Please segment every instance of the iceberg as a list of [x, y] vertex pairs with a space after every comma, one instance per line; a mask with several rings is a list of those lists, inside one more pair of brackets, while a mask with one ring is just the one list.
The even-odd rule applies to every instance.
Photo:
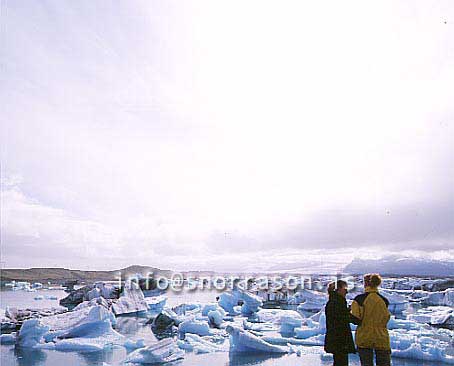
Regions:
[[228, 350], [224, 342], [224, 338], [220, 339], [221, 344], [215, 342], [214, 337], [202, 337], [196, 334], [186, 333], [184, 340], [178, 340], [177, 343], [180, 348], [189, 351], [196, 353], [226, 352]]
[[39, 319], [29, 319], [24, 321], [19, 331], [17, 338], [17, 346], [31, 348], [35, 347], [40, 344], [44, 343], [44, 335], [49, 331], [49, 327], [45, 325], [41, 324]]
[[296, 311], [292, 310], [274, 309], [261, 309], [256, 315], [258, 322], [271, 323], [276, 326], [280, 327], [280, 332], [286, 335], [294, 335], [294, 329], [301, 326], [304, 318], [301, 314]]
[[230, 315], [238, 315], [239, 313], [235, 308], [238, 304], [238, 298], [235, 293], [229, 292], [225, 292], [220, 294], [218, 304]]
[[86, 307], [80, 310], [43, 318], [39, 319], [30, 319], [25, 321], [20, 330], [17, 339], [17, 346], [24, 347], [46, 349], [52, 349], [64, 351], [98, 351], [114, 345], [124, 345], [124, 337], [118, 333], [112, 328], [113, 314], [108, 310], [102, 306]]
[[263, 304], [261, 299], [259, 296], [243, 291], [237, 290], [239, 294], [239, 299], [243, 301], [243, 303], [241, 307], [241, 313], [246, 316], [252, 315], [258, 311], [262, 305]]
[[146, 297], [145, 300], [148, 306], [149, 311], [153, 312], [154, 313], [159, 313], [163, 310], [165, 305], [167, 301], [167, 297], [163, 295], [159, 295], [161, 296], [151, 297]]
[[17, 339], [16, 333], [14, 331], [13, 333], [7, 334], [1, 334], [0, 337], [0, 344], [10, 345], [11, 344], [15, 344]]
[[216, 328], [221, 328], [223, 321], [223, 320], [225, 313], [223, 309], [222, 308], [219, 310], [213, 310], [208, 313], [208, 318], [209, 324]]
[[398, 330], [390, 330], [390, 336], [392, 352], [393, 357], [405, 358], [437, 362], [441, 362], [450, 364], [454, 364], [454, 354], [448, 354], [448, 350], [450, 349], [453, 339], [452, 333], [448, 335], [441, 333], [437, 330], [429, 329], [422, 331], [418, 331], [398, 329]]
[[420, 309], [415, 313], [408, 315], [408, 319], [415, 322], [420, 323], [424, 323], [429, 324], [435, 326], [443, 326], [449, 328], [454, 327], [454, 310], [452, 307], [444, 306], [428, 306], [430, 307]]
[[234, 354], [237, 353], [287, 353], [289, 348], [271, 344], [267, 342], [259, 337], [251, 333], [236, 326], [232, 325], [228, 325], [226, 328], [227, 333], [230, 335], [230, 348], [229, 352]]
[[143, 348], [138, 349], [130, 353], [126, 358], [124, 362], [127, 363], [152, 364], [161, 364], [176, 361], [180, 359], [184, 358], [184, 351], [180, 349], [177, 345], [172, 339], [168, 338], [161, 340], [154, 344]]
[[298, 312], [290, 310], [287, 310], [280, 318], [280, 333], [285, 334], [294, 335], [295, 331], [295, 328], [299, 328], [302, 326], [303, 318]]
[[102, 297], [105, 299], [118, 299], [119, 290], [118, 286], [114, 285], [107, 284], [103, 282], [97, 282], [90, 286], [85, 286], [76, 290], [72, 291], [68, 296], [60, 300], [60, 305], [71, 309], [83, 302], [92, 300], [98, 297]]
[[58, 331], [64, 333], [68, 333], [88, 324], [92, 324], [98, 322], [102, 322], [107, 319], [111, 324], [115, 324], [116, 319], [112, 312], [101, 305], [94, 305], [92, 306], [86, 306], [76, 310], [52, 316], [44, 317], [40, 319], [42, 324], [48, 327], [52, 331]]
[[211, 311], [218, 310], [222, 310], [224, 313], [225, 314], [224, 310], [218, 303], [212, 302], [213, 303], [208, 303], [203, 306], [202, 311], [202, 316], [208, 316], [208, 313]]
[[118, 316], [119, 315], [130, 314], [144, 312], [148, 311], [148, 305], [146, 301], [143, 293], [139, 286], [135, 282], [131, 282], [123, 288], [123, 292], [118, 299], [113, 301], [112, 308], [113, 313]]
[[196, 315], [196, 314], [201, 312], [202, 310], [202, 304], [201, 304], [197, 302], [193, 303], [186, 303], [180, 304], [172, 309], [176, 314], [181, 316], [182, 315], [187, 316], [192, 315]]
[[306, 319], [306, 324], [299, 328], [294, 328], [295, 336], [297, 338], [304, 339], [320, 335], [325, 334], [326, 330], [326, 321], [325, 314], [323, 310], [311, 317]]
[[210, 328], [208, 324], [208, 322], [199, 320], [191, 319], [193, 320], [186, 320], [181, 323], [178, 328], [179, 332], [184, 335], [184, 334], [189, 333], [196, 334], [202, 336], [210, 335], [211, 333]]
[[427, 294], [427, 298], [426, 296], [422, 301], [424, 305], [435, 306], [447, 306], [454, 307], [454, 288], [450, 289], [448, 289], [444, 291], [432, 292]]
[[382, 295], [386, 297], [389, 302], [388, 310], [393, 314], [399, 314], [403, 312], [408, 306], [409, 302], [406, 296], [404, 296], [398, 293], [387, 290], [381, 290]]
[[262, 299], [258, 296], [247, 292], [238, 288], [237, 288], [229, 292], [222, 293], [219, 297], [219, 304], [228, 314], [233, 315], [237, 315], [239, 314], [236, 307], [241, 303], [241, 315], [249, 316], [257, 312], [263, 304]]
[[324, 293], [306, 289], [302, 289], [304, 290], [299, 291], [292, 296], [289, 301], [290, 304], [299, 304], [297, 308], [298, 311], [318, 312], [324, 307], [328, 300], [328, 296]]

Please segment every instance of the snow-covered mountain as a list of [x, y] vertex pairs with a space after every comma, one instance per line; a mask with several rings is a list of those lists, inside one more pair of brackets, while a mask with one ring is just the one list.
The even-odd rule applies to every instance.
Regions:
[[454, 261], [445, 261], [420, 258], [408, 257], [388, 256], [380, 259], [362, 259], [356, 258], [344, 268], [344, 272], [355, 274], [361, 274], [371, 272], [377, 272], [382, 274], [405, 275], [434, 276], [454, 276]]

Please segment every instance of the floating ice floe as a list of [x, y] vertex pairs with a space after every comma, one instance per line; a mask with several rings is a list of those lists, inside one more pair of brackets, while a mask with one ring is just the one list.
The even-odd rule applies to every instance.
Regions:
[[228, 325], [226, 328], [227, 333], [229, 333], [230, 337], [230, 348], [229, 352], [234, 354], [237, 353], [287, 353], [289, 348], [271, 344], [267, 342], [259, 337], [251, 333], [236, 326]]
[[40, 344], [44, 343], [44, 335], [49, 331], [49, 327], [45, 325], [41, 324], [39, 319], [30, 319], [25, 321], [24, 321], [18, 334], [17, 339], [17, 345], [20, 347], [33, 348]]
[[142, 348], [136, 350], [130, 353], [126, 358], [124, 362], [126, 363], [153, 364], [161, 364], [176, 361], [180, 359], [184, 358], [184, 351], [180, 349], [177, 345], [172, 339], [166, 338], [152, 345]]
[[187, 333], [183, 340], [178, 340], [177, 345], [182, 349], [196, 353], [203, 353], [224, 352], [229, 351], [223, 338], [215, 338], [211, 336], [202, 337], [196, 334]]
[[301, 314], [297, 312], [292, 310], [274, 309], [263, 309], [258, 312], [256, 317], [259, 322], [272, 323], [274, 328], [279, 328], [280, 332], [286, 335], [294, 335], [294, 329], [302, 326], [302, 323], [304, 318]]
[[426, 308], [419, 309], [416, 313], [408, 315], [408, 319], [420, 323], [424, 323], [436, 326], [443, 326], [449, 328], [454, 328], [454, 310], [452, 307], [444, 306], [430, 306]]
[[443, 291], [427, 293], [427, 297], [423, 298], [422, 302], [424, 305], [435, 306], [447, 306], [454, 307], [454, 289], [448, 289], [444, 291]]
[[118, 299], [113, 301], [112, 310], [116, 316], [120, 315], [137, 313], [146, 312], [148, 309], [148, 305], [145, 299], [143, 292], [135, 282], [131, 282], [123, 288], [123, 292]]
[[233, 315], [237, 315], [240, 313], [235, 309], [238, 305], [238, 298], [235, 293], [229, 292], [225, 292], [220, 294], [218, 303], [228, 314]]
[[16, 342], [17, 337], [15, 332], [8, 334], [1, 334], [0, 337], [0, 344], [8, 345], [13, 344], [17, 343]]
[[228, 314], [233, 315], [238, 315], [239, 313], [237, 307], [242, 302], [241, 309], [241, 315], [249, 316], [257, 312], [263, 304], [261, 298], [258, 296], [247, 292], [241, 289], [237, 288], [229, 292], [222, 293], [219, 297], [219, 304]]
[[76, 290], [71, 292], [68, 296], [60, 300], [60, 305], [64, 306], [70, 309], [85, 301], [89, 301], [99, 297], [103, 297], [105, 299], [117, 299], [119, 290], [118, 286], [101, 282], [97, 282], [94, 284], [89, 286], [85, 286]]
[[18, 334], [17, 341], [17, 345], [21, 347], [48, 349], [52, 349], [64, 351], [98, 351], [114, 345], [124, 345], [124, 337], [118, 333], [112, 328], [113, 314], [102, 306], [98, 305], [99, 306], [87, 307], [80, 310], [43, 318], [39, 319], [29, 319], [24, 322]]
[[38, 295], [34, 297], [34, 300], [42, 300], [45, 298], [41, 295]]
[[215, 302], [211, 302], [204, 305], [203, 304], [202, 311], [203, 312], [201, 312], [203, 316], [208, 316], [208, 313], [211, 311], [216, 310], [220, 310], [224, 311], [220, 305], [219, 307], [219, 304]]
[[302, 311], [317, 312], [321, 310], [328, 301], [328, 296], [324, 293], [306, 289], [297, 292], [293, 295], [289, 301], [290, 304], [299, 304], [297, 308], [298, 311]]
[[450, 364], [454, 364], [454, 355], [452, 352], [452, 343], [454, 339], [452, 332], [450, 333], [441, 332], [437, 330], [429, 329], [425, 331], [420, 331], [397, 329], [395, 330], [389, 330], [392, 350], [392, 356], [395, 357], [446, 363]]
[[209, 325], [207, 321], [196, 320], [194, 319], [189, 319], [191, 320], [186, 320], [181, 323], [178, 327], [178, 331], [182, 334], [190, 333], [195, 334], [202, 336], [210, 335], [211, 333]]
[[186, 316], [195, 315], [201, 312], [202, 310], [202, 304], [197, 302], [193, 302], [195, 303], [184, 303], [180, 304], [172, 309], [176, 314], [182, 316], [180, 315]]
[[223, 319], [225, 315], [225, 311], [221, 308], [217, 310], [212, 310], [208, 312], [208, 318], [209, 324], [216, 328], [221, 328], [223, 323]]
[[408, 307], [409, 301], [407, 297], [401, 294], [387, 290], [381, 290], [382, 295], [386, 298], [389, 302], [388, 310], [393, 314], [399, 314], [401, 313]]
[[159, 295], [161, 296], [151, 297], [146, 297], [145, 300], [148, 306], [149, 311], [153, 313], [160, 313], [163, 309], [167, 301], [167, 297], [163, 295]]
[[305, 322], [306, 324], [301, 327], [294, 329], [295, 337], [303, 339], [311, 337], [317, 336], [326, 332], [326, 320], [324, 310], [321, 310], [320, 312], [311, 317], [306, 319]]

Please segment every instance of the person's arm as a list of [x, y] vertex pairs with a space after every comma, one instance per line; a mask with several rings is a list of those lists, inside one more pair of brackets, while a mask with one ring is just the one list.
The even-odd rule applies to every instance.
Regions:
[[360, 325], [362, 320], [363, 314], [363, 307], [359, 305], [357, 301], [354, 300], [352, 303], [351, 307], [350, 316], [350, 322], [356, 325]]

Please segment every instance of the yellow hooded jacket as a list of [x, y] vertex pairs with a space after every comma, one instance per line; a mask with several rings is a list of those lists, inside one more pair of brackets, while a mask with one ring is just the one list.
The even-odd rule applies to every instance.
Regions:
[[386, 298], [379, 294], [377, 288], [370, 287], [366, 287], [365, 292], [363, 294], [356, 296], [352, 304], [351, 309], [352, 315], [359, 319], [361, 323], [358, 327], [355, 334], [355, 342], [358, 348], [372, 348], [382, 350], [390, 350], [390, 340], [387, 325], [390, 318], [390, 313], [388, 309], [389, 302]]

